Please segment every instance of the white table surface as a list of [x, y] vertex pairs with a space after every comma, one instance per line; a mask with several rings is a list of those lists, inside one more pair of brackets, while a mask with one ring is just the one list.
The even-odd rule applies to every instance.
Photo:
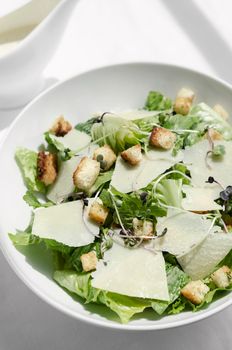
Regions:
[[[132, 61], [147, 61], [168, 62], [194, 68], [220, 77], [232, 83], [231, 54], [232, 47], [231, 36], [232, 32], [231, 19], [232, 3], [226, 0], [98, 0], [81, 0], [78, 5], [70, 21], [58, 50], [46, 70], [46, 77], [61, 80], [73, 74], [107, 64]], [[231, 327], [232, 317], [232, 307], [206, 320], [185, 327], [162, 331], [142, 333], [123, 332], [99, 328], [83, 323], [62, 314], [42, 301], [29, 290], [17, 277], [0, 253], [0, 350], [69, 350], [73, 349], [84, 350], [103, 350], [114, 349], [139, 350], [143, 349], [168, 350], [208, 350], [231, 349], [232, 333]], [[6, 129], [19, 111], [0, 111], [0, 130]]]

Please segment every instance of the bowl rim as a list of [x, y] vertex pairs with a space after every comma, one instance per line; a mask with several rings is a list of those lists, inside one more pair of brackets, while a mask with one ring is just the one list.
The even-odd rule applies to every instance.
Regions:
[[[150, 331], [174, 328], [187, 325], [207, 318], [221, 311], [232, 304], [232, 296], [230, 299], [210, 310], [205, 309], [202, 313], [192, 313], [192, 315], [186, 319], [180, 320], [173, 322], [168, 322], [164, 324], [155, 324], [155, 320], [151, 325], [137, 325], [114, 323], [107, 320], [99, 320], [91, 318], [91, 316], [78, 314], [76, 312], [69, 309], [64, 305], [47, 297], [47, 295], [39, 289], [33, 285], [33, 283], [26, 278], [21, 270], [20, 270], [12, 257], [8, 255], [6, 250], [0, 245], [0, 248], [4, 256], [15, 273], [25, 284], [31, 290], [39, 297], [48, 304], [65, 314], [74, 318], [85, 322], [86, 323], [106, 328], [128, 331]], [[40, 93], [27, 104], [20, 112], [7, 129], [0, 142], [0, 152], [10, 133], [26, 111], [46, 94], [64, 84], [84, 75], [94, 73], [94, 72], [109, 69], [126, 66], [157, 66], [180, 70], [195, 74], [199, 76], [220, 84], [228, 88], [232, 93], [232, 85], [222, 79], [201, 71], [199, 70], [176, 64], [159, 62], [147, 61], [128, 61], [106, 65], [100, 65], [92, 69], [86, 70], [80, 73], [76, 73], [63, 80], [57, 82]]]

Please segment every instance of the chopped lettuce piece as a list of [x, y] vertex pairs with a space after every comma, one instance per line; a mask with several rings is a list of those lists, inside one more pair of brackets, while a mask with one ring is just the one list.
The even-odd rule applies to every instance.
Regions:
[[55, 281], [60, 285], [69, 291], [76, 294], [85, 299], [87, 303], [93, 302], [103, 304], [105, 305], [118, 315], [122, 323], [127, 323], [136, 313], [140, 313], [144, 311], [144, 309], [151, 306], [151, 302], [149, 300], [129, 297], [101, 290], [91, 287], [91, 274], [79, 274], [72, 271], [63, 270], [61, 271], [55, 271], [54, 276]]
[[81, 255], [85, 254], [93, 250], [95, 251], [98, 258], [101, 258], [101, 251], [100, 242], [95, 242], [88, 245], [77, 248], [75, 248], [71, 254], [66, 257], [65, 268], [68, 269], [73, 269], [73, 268], [78, 272], [83, 272], [83, 269], [82, 264], [80, 259]]
[[129, 147], [139, 143], [139, 140], [141, 140], [145, 137], [141, 133], [139, 128], [131, 121], [126, 120], [122, 118], [111, 115], [105, 115], [100, 123], [93, 124], [91, 131], [92, 139], [96, 142], [101, 146], [107, 144], [117, 153], [122, 151]]
[[76, 152], [83, 149], [89, 145], [91, 141], [91, 140], [90, 136], [83, 132], [79, 131], [75, 129], [70, 130], [65, 136], [61, 137], [58, 137], [48, 132], [45, 133], [45, 138], [49, 144], [54, 146], [58, 151], [65, 152], [74, 151]]
[[37, 175], [37, 152], [24, 148], [18, 148], [15, 154], [15, 157], [18, 165], [21, 171], [26, 187], [31, 191], [36, 191], [44, 193], [46, 192], [46, 188], [44, 184], [40, 181], [38, 180]]
[[100, 189], [103, 188], [104, 185], [111, 181], [112, 176], [113, 172], [113, 170], [109, 170], [109, 171], [102, 173], [101, 172], [94, 184], [90, 189], [88, 192], [88, 195], [91, 196]]
[[202, 132], [208, 128], [213, 128], [215, 129], [222, 134], [225, 140], [232, 140], [232, 126], [215, 111], [206, 104], [204, 103], [200, 103], [200, 104], [193, 106], [188, 116], [196, 117], [200, 119], [196, 125], [195, 129], [200, 131], [201, 132]]
[[155, 195], [156, 195], [160, 202], [164, 203], [166, 205], [172, 206], [177, 208], [181, 208], [182, 198], [182, 180], [162, 179], [157, 186]]
[[167, 280], [169, 293], [170, 301], [153, 301], [152, 304], [152, 308], [160, 315], [162, 315], [168, 307], [171, 304], [179, 297], [181, 289], [188, 283], [189, 279], [189, 278], [178, 266], [174, 266], [166, 262], [166, 266]]
[[166, 97], [159, 92], [155, 91], [150, 91], [147, 98], [145, 105], [145, 109], [152, 111], [156, 111], [156, 110], [160, 111], [169, 110], [171, 107], [172, 109], [172, 101], [171, 99]]
[[26, 246], [36, 244], [40, 242], [40, 238], [31, 234], [32, 233], [20, 231], [15, 234], [9, 233], [9, 237], [15, 246]]
[[40, 202], [33, 191], [30, 191], [28, 190], [23, 197], [24, 200], [27, 204], [35, 209], [41, 207], [48, 207], [54, 204], [51, 202]]
[[74, 249], [73, 247], [70, 247], [54, 240], [50, 239], [43, 239], [29, 232], [18, 231], [16, 234], [9, 233], [9, 237], [15, 246], [25, 246], [43, 243], [47, 246], [46, 247], [52, 250], [66, 254], [70, 254]]
[[94, 117], [90, 119], [89, 118], [86, 122], [78, 123], [75, 127], [75, 129], [81, 131], [81, 132], [85, 132], [86, 134], [91, 135], [91, 131], [92, 127], [94, 124], [99, 122], [99, 118], [98, 117]]

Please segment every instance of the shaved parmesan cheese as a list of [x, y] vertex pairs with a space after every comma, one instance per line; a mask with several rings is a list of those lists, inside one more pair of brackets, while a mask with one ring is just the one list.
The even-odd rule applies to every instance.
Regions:
[[[184, 162], [188, 167], [191, 173], [192, 181], [193, 184], [200, 187], [204, 187], [207, 186], [206, 182], [211, 175], [216, 180], [224, 187], [231, 185], [232, 181], [232, 172], [230, 171], [231, 165], [232, 143], [231, 141], [214, 141], [215, 146], [218, 145], [223, 145], [225, 148], [225, 154], [221, 158], [212, 160], [211, 156], [207, 157], [207, 164], [206, 162], [206, 154], [210, 149], [209, 143], [206, 139], [184, 150]], [[209, 168], [207, 165], [208, 162]]]
[[[80, 200], [77, 201], [69, 202], [46, 208], [39, 208], [35, 210], [35, 214], [34, 219], [32, 230], [33, 234], [41, 238], [52, 239], [69, 246], [74, 247], [78, 247], [86, 245], [92, 243], [94, 240], [93, 232], [97, 236], [99, 232], [99, 227], [92, 225], [89, 220], [89, 225], [91, 225], [91, 234], [88, 225], [88, 228], [83, 220], [83, 202]], [[85, 220], [88, 220], [87, 213], [86, 211], [85, 216], [86, 216]]]
[[134, 297], [147, 298], [162, 300], [169, 300], [169, 296], [167, 282], [165, 267], [165, 261], [161, 252], [154, 253], [143, 248], [131, 249], [122, 246], [116, 243], [114, 243], [111, 249], [105, 252], [103, 260], [98, 261], [96, 271], [92, 273], [92, 286], [100, 289]]
[[74, 191], [75, 187], [73, 181], [73, 174], [82, 157], [83, 156], [76, 156], [78, 157], [73, 157], [69, 160], [62, 162], [61, 166], [58, 173], [58, 176], [55, 182], [51, 187], [48, 192], [47, 197], [50, 200], [55, 203], [58, 203], [68, 196]]
[[219, 193], [221, 189], [219, 185], [214, 186], [214, 185], [210, 186], [209, 184], [209, 187], [204, 187], [206, 188], [199, 187], [183, 186], [183, 191], [186, 195], [186, 196], [182, 201], [182, 205], [183, 209], [191, 211], [201, 211], [220, 210], [221, 206], [214, 201], [218, 198], [219, 198]]
[[[132, 120], [130, 121], [156, 116], [162, 113], [162, 111], [154, 111], [140, 110], [134, 109], [136, 110], [130, 110], [118, 111], [110, 112], [104, 115], [104, 119], [106, 120], [107, 118], [116, 117], [122, 118], [126, 120]], [[104, 112], [97, 112], [92, 115], [94, 118], [102, 116]]]
[[190, 212], [186, 212], [174, 211], [170, 216], [162, 219], [158, 218], [158, 222], [156, 226], [157, 236], [161, 235], [163, 231], [167, 229], [166, 234], [159, 238], [154, 241], [155, 249], [165, 251], [177, 256], [185, 254], [201, 243], [206, 237], [209, 233], [209, 230], [211, 225], [211, 221], [206, 219], [203, 215], [195, 214]]
[[202, 279], [209, 275], [214, 269], [222, 260], [229, 252], [232, 248], [232, 234], [220, 232], [216, 233], [213, 233], [207, 236], [207, 238], [197, 247], [189, 253], [183, 256], [178, 258], [178, 261], [182, 267], [185, 273], [186, 273], [194, 280]]
[[85, 133], [75, 129], [72, 129], [71, 131], [67, 133], [64, 137], [58, 137], [54, 136], [54, 137], [57, 141], [62, 143], [64, 147], [74, 151], [77, 150], [81, 149], [87, 146], [91, 141], [91, 137]]
[[77, 155], [79, 156], [73, 156], [71, 159], [61, 163], [57, 178], [55, 182], [50, 188], [48, 191], [47, 195], [48, 199], [55, 203], [60, 203], [63, 199], [68, 197], [74, 191], [75, 187], [73, 181], [73, 174], [77, 167], [83, 156], [87, 156], [92, 157], [92, 155], [95, 149], [99, 147], [97, 144], [93, 144], [95, 145], [91, 145], [84, 150]]
[[117, 113], [118, 116], [124, 119], [129, 120], [135, 120], [142, 119], [159, 115], [159, 114], [163, 112], [159, 111], [155, 111], [139, 110], [138, 110], [127, 110], [129, 111], [125, 111]]
[[146, 186], [153, 180], [176, 163], [182, 160], [183, 155], [180, 151], [177, 157], [173, 157], [170, 150], [166, 151], [158, 149], [148, 151], [146, 155], [143, 155], [142, 161], [136, 166], [132, 166], [127, 163], [119, 156], [116, 162], [115, 169], [111, 181], [111, 185], [121, 192], [126, 193], [140, 189]]

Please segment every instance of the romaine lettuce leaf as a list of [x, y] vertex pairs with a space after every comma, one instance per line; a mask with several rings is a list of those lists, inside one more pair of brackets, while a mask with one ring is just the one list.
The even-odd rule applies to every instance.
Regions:
[[35, 244], [40, 243], [40, 238], [35, 236], [30, 233], [21, 231], [19, 231], [15, 234], [11, 233], [7, 234], [9, 235], [9, 237], [15, 246], [26, 246]]
[[43, 202], [45, 203], [40, 202], [33, 191], [30, 191], [28, 190], [23, 197], [24, 200], [27, 204], [35, 209], [35, 208], [44, 207], [48, 207], [54, 204], [51, 202]]
[[16, 234], [9, 233], [9, 237], [15, 246], [25, 246], [43, 243], [48, 248], [55, 251], [65, 254], [71, 254], [74, 250], [76, 248], [73, 248], [51, 239], [43, 239], [36, 236], [29, 232], [18, 231]]
[[40, 181], [38, 180], [37, 175], [37, 152], [24, 148], [19, 148], [16, 150], [15, 157], [16, 161], [21, 171], [26, 187], [31, 191], [35, 191], [44, 193], [46, 192], [46, 188], [44, 184]]
[[181, 208], [182, 198], [182, 181], [181, 179], [177, 180], [171, 179], [164, 179], [158, 183], [156, 190], [156, 195], [161, 202], [167, 205], [179, 208]]
[[85, 254], [93, 250], [95, 250], [96, 254], [98, 258], [101, 258], [101, 251], [100, 242], [97, 242], [89, 244], [88, 245], [76, 248], [73, 251], [70, 255], [66, 257], [65, 268], [68, 269], [74, 269], [78, 272], [83, 272], [83, 269], [82, 264], [80, 259], [81, 255]]
[[162, 111], [167, 110], [171, 108], [172, 108], [172, 101], [171, 99], [166, 97], [159, 92], [155, 91], [150, 91], [148, 95], [146, 101], [145, 106], [144, 108], [151, 111], [157, 111], [155, 110]]
[[140, 313], [144, 311], [144, 309], [151, 306], [151, 301], [143, 299], [129, 297], [105, 291], [93, 288], [91, 285], [91, 273], [83, 274], [79, 274], [73, 271], [62, 270], [60, 271], [55, 271], [54, 276], [55, 281], [60, 285], [69, 291], [78, 295], [86, 300], [86, 303], [94, 302], [97, 303], [104, 304], [118, 315], [122, 323], [127, 323], [131, 318], [131, 317], [137, 313]]
[[212, 109], [206, 104], [204, 103], [200, 103], [200, 104], [193, 106], [188, 116], [189, 117], [195, 117], [199, 118], [199, 122], [196, 125], [194, 129], [199, 131], [202, 132], [208, 128], [213, 128], [215, 129], [222, 134], [225, 140], [232, 140], [232, 126], [216, 112]]
[[48, 131], [44, 133], [44, 135], [45, 139], [49, 146], [49, 151], [50, 149], [54, 152], [58, 152], [59, 158], [63, 161], [69, 160], [73, 155], [72, 151], [68, 148], [65, 148], [62, 142], [60, 142], [56, 136]]
[[93, 124], [91, 131], [92, 140], [96, 142], [101, 146], [107, 144], [117, 153], [122, 151], [127, 148], [139, 143], [145, 136], [141, 133], [139, 128], [131, 121], [118, 117], [106, 115], [103, 119], [102, 122]]
[[98, 122], [99, 118], [98, 117], [94, 117], [90, 119], [85, 122], [81, 123], [78, 123], [75, 127], [75, 129], [80, 130], [78, 131], [84, 132], [89, 135], [91, 135], [91, 130], [93, 125]]
[[100, 174], [94, 184], [90, 189], [88, 192], [88, 195], [91, 196], [101, 188], [108, 182], [111, 181], [112, 176], [113, 172], [113, 170], [110, 170], [106, 172]]
[[164, 313], [170, 304], [171, 304], [180, 296], [180, 292], [183, 287], [189, 282], [189, 278], [178, 266], [174, 266], [168, 263], [166, 263], [166, 268], [168, 287], [169, 291], [170, 301], [153, 301], [152, 304], [152, 308], [160, 315]]

